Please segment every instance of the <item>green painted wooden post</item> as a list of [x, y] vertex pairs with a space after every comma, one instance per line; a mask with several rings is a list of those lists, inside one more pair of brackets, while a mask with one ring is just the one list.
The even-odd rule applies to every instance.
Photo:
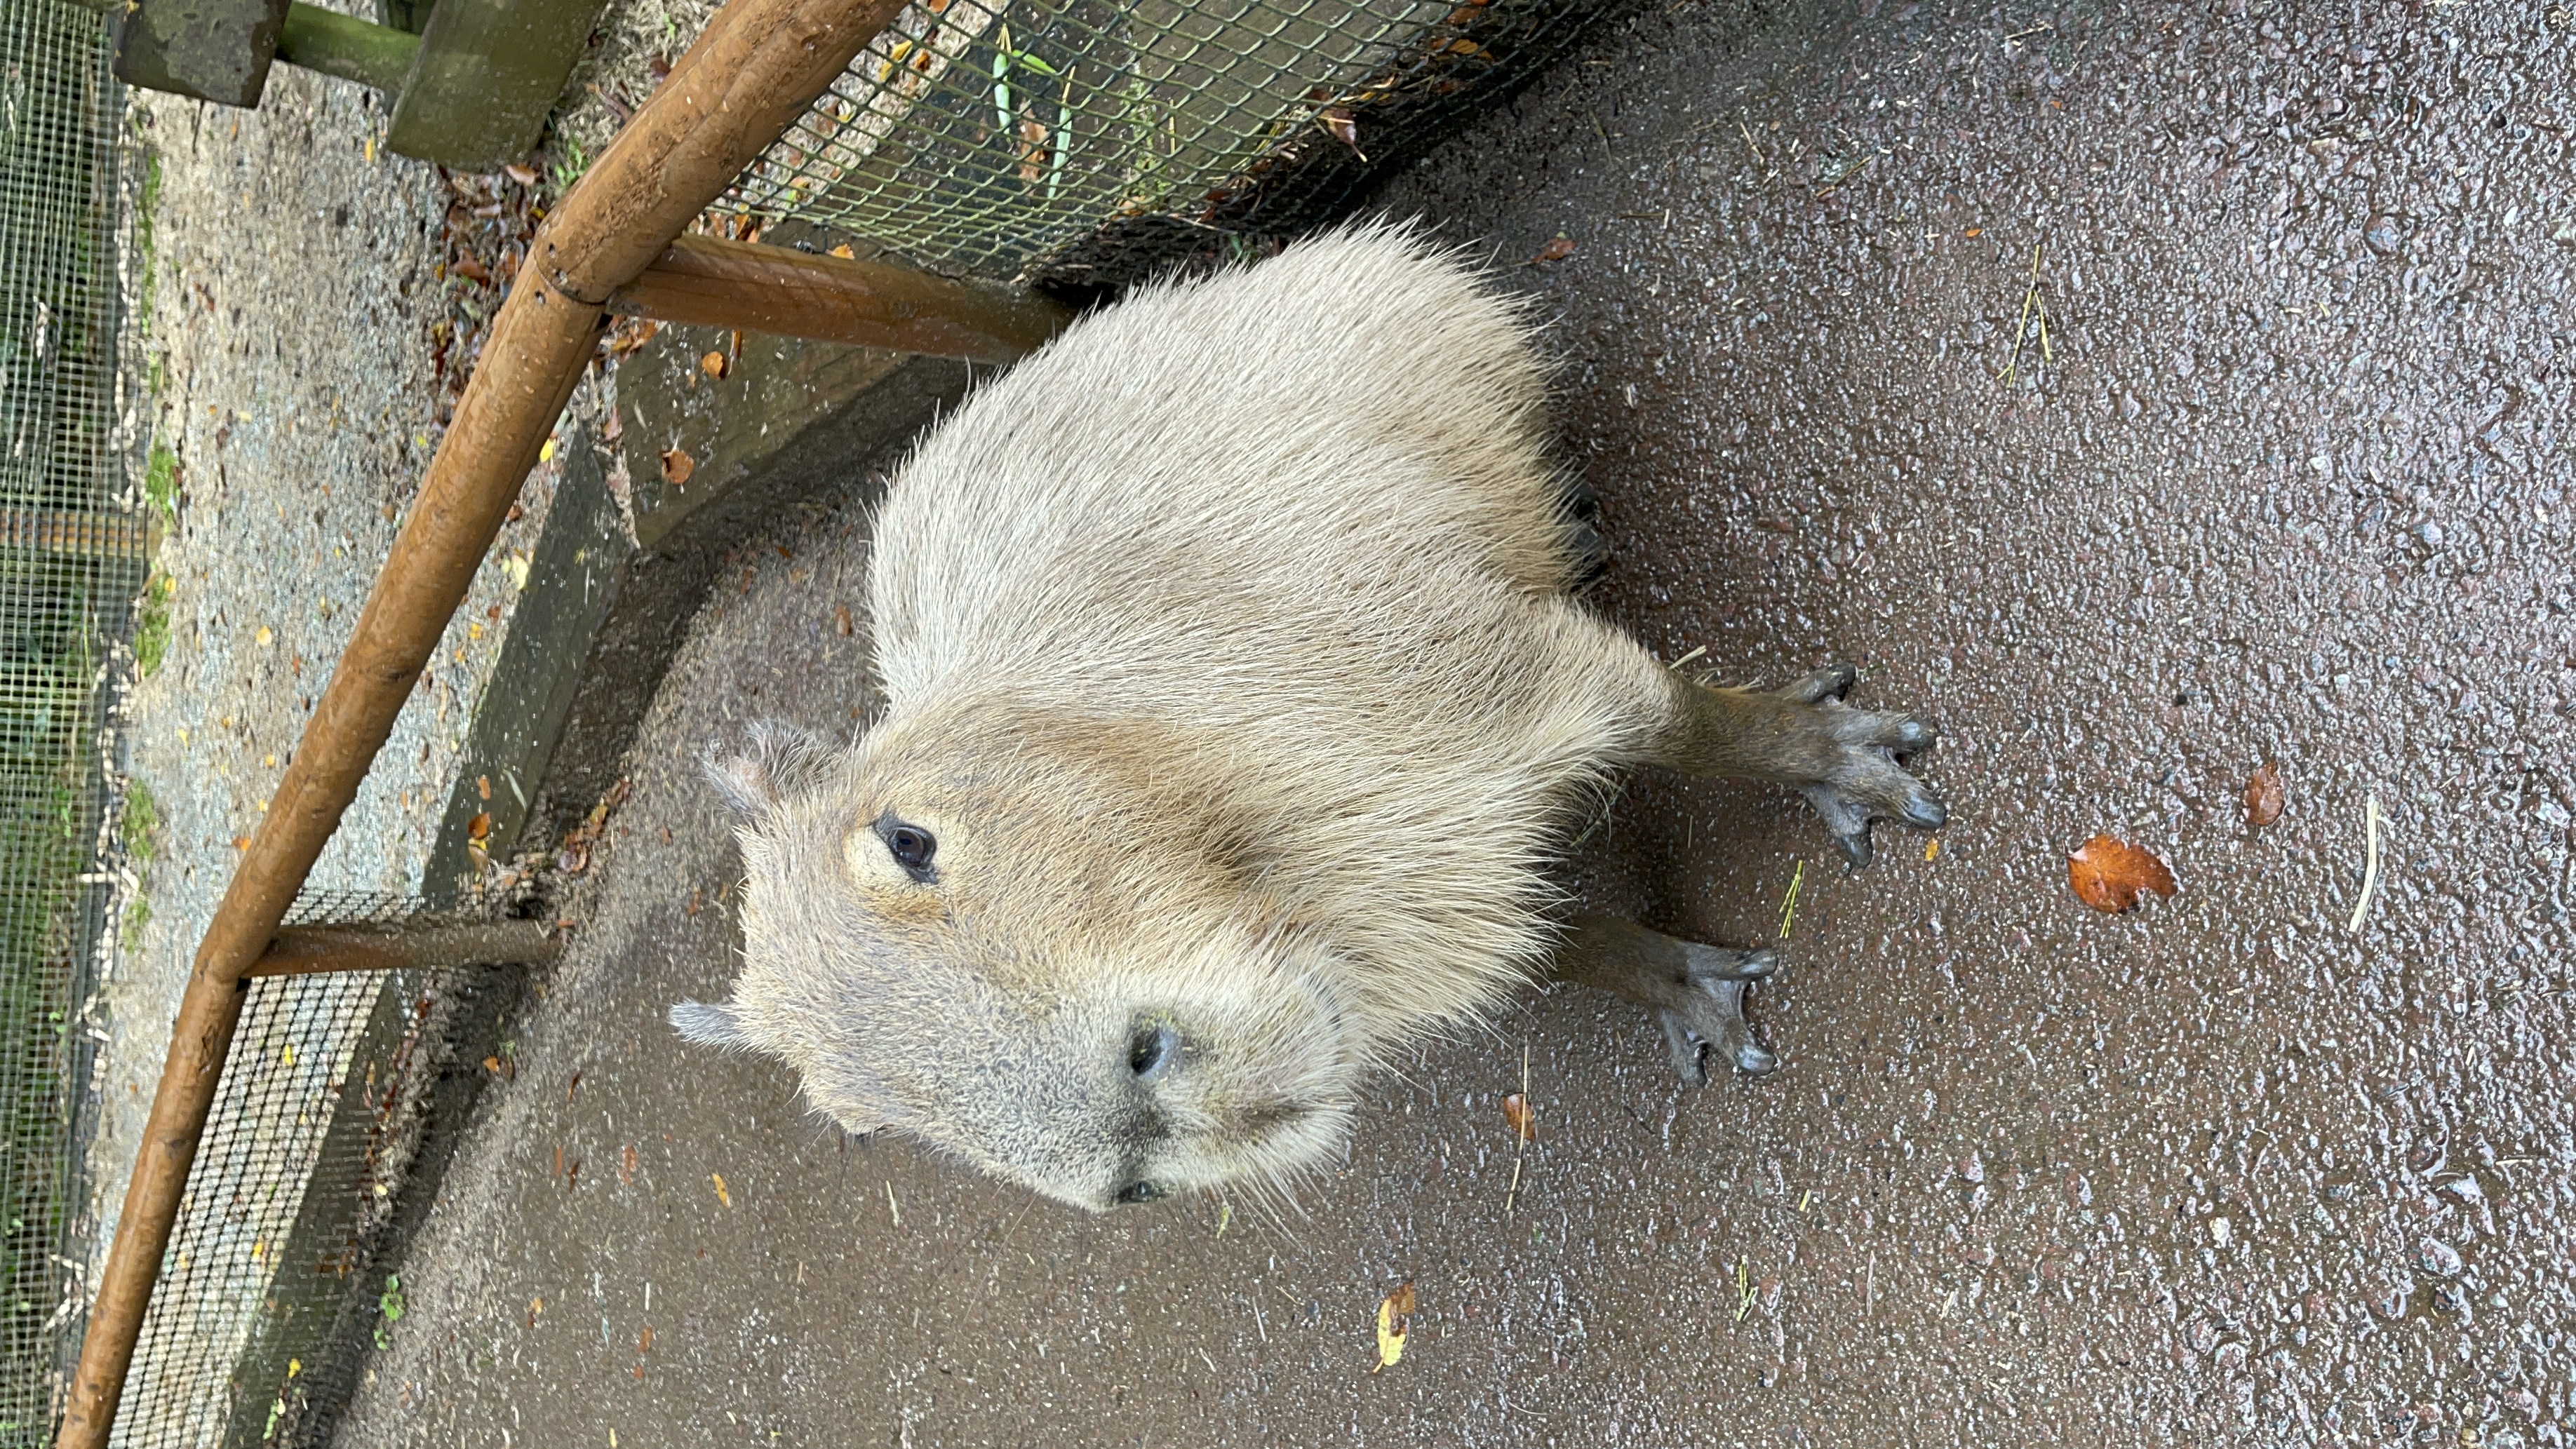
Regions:
[[235, 106], [257, 106], [287, 18], [289, 0], [142, 0], [121, 10], [118, 16], [115, 74], [128, 84]]
[[420, 51], [396, 106], [387, 143], [390, 151], [459, 169], [483, 171], [530, 154], [599, 16], [602, 0], [438, 0], [421, 40]]
[[290, 5], [277, 50], [277, 59], [397, 95], [402, 91], [421, 44], [418, 35], [346, 16], [298, 1]]

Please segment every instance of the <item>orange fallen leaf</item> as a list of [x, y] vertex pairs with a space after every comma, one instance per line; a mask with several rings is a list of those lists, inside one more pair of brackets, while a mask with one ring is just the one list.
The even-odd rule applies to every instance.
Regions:
[[730, 1195], [724, 1180], [720, 1174], [710, 1173], [711, 1179], [720, 1202], [725, 1207], [730, 1208]]
[[2169, 899], [2179, 889], [2168, 867], [2152, 853], [2106, 834], [2097, 834], [2069, 858], [2070, 886], [2086, 905], [2106, 913], [2120, 913], [2133, 907], [2141, 890], [2151, 890]]
[[1390, 1367], [1399, 1362], [1402, 1356], [1408, 1331], [1407, 1317], [1415, 1311], [1416, 1297], [1413, 1283], [1409, 1280], [1382, 1301], [1377, 1315], [1376, 1330], [1381, 1361], [1378, 1369]]
[[702, 369], [711, 379], [720, 380], [726, 376], [729, 366], [728, 357], [721, 351], [711, 351], [703, 355], [700, 365]]
[[2246, 788], [2246, 814], [2249, 827], [2256, 828], [2267, 826], [2277, 820], [2283, 811], [2285, 800], [2284, 789], [2277, 762], [2267, 761], [2250, 779]]
[[622, 1185], [631, 1185], [638, 1166], [638, 1153], [633, 1145], [629, 1144], [623, 1147], [621, 1156], [620, 1181]]
[[695, 470], [695, 461], [684, 451], [675, 448], [662, 451], [660, 455], [662, 475], [666, 483], [676, 487], [684, 486]]
[[654, 1337], [654, 1330], [648, 1325], [641, 1329], [638, 1338], [637, 1349], [638, 1353], [648, 1353], [651, 1349]]
[[1533, 265], [1560, 261], [1574, 254], [1577, 246], [1572, 240], [1562, 235], [1558, 235], [1543, 246], [1531, 260]]
[[1521, 1141], [1526, 1142], [1534, 1137], [1534, 1114], [1525, 1096], [1515, 1092], [1504, 1099], [1503, 1110], [1507, 1124]]
[[469, 823], [469, 839], [476, 841], [482, 841], [488, 838], [492, 825], [490, 814], [486, 812], [479, 812]]
[[837, 606], [835, 612], [835, 627], [838, 635], [846, 637], [853, 633], [854, 625], [852, 614], [847, 606]]
[[236, 836], [233, 841], [234, 848], [238, 851], [246, 851], [250, 843], [250, 836]]
[[846, 242], [832, 247], [827, 255], [841, 259], [854, 259], [855, 255], [852, 246]]
[[1965, 231], [1964, 235], [1971, 238], [1981, 236], [1983, 228], [1970, 228]]
[[508, 163], [503, 166], [502, 170], [510, 179], [524, 188], [533, 188], [538, 182], [539, 174], [534, 168], [520, 163]]

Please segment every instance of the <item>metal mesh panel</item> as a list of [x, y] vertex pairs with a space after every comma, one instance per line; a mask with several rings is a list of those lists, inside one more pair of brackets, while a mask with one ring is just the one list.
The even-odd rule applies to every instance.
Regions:
[[98, 863], [107, 813], [100, 735], [108, 652], [141, 582], [148, 530], [119, 499], [127, 476], [112, 435], [115, 383], [117, 175], [113, 148], [120, 98], [108, 70], [104, 18], [64, 0], [0, 2], [0, 1104], [5, 1104], [6, 1151], [0, 1151], [0, 1444], [42, 1444], [49, 1436], [67, 1347], [81, 1328], [76, 1114], [96, 1045], [75, 1023], [93, 976], [107, 905]]
[[1165, 256], [1253, 232], [1286, 232], [1316, 221], [1354, 194], [1374, 169], [1405, 159], [1557, 54], [1611, 6], [1603, 0], [917, 0], [742, 178], [721, 208], [769, 220], [793, 218], [856, 234], [923, 265], [995, 276], [1115, 283]]
[[[254, 978], [151, 1299], [118, 1412], [112, 1443], [146, 1449], [323, 1443], [387, 1305], [400, 1312], [390, 1229], [401, 1212], [413, 1210], [434, 1115], [460, 1122], [483, 1070], [478, 1062], [518, 979], [513, 968], [456, 967]], [[531, 906], [523, 890], [434, 908], [418, 898], [358, 892], [306, 892], [289, 914], [288, 925], [429, 923], [520, 914]]]
[[[193, 1165], [118, 1409], [113, 1443], [140, 1449], [209, 1449], [220, 1444], [323, 1444], [387, 1304], [399, 1314], [397, 1216], [423, 1206], [409, 1187], [434, 1177], [457, 1126], [471, 1106], [489, 1041], [519, 980], [514, 968], [452, 967], [254, 978]], [[360, 891], [307, 891], [285, 917], [290, 927], [424, 924], [525, 915], [539, 905], [525, 884], [449, 903]]]
[[[261, 1307], [275, 1308], [271, 1293], [308, 1190], [325, 1191], [364, 1172], [368, 1143], [343, 1144], [337, 1161], [324, 1163], [322, 1151], [361, 1036], [384, 991], [408, 992], [412, 982], [369, 974], [329, 974], [253, 980], [143, 1327], [116, 1420], [115, 1443], [136, 1448], [221, 1445], [236, 1417], [234, 1373]], [[336, 1262], [291, 1265], [338, 1275]]]

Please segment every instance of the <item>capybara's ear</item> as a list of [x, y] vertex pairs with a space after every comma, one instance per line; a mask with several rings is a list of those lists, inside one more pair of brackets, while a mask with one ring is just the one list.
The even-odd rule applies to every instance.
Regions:
[[737, 1008], [730, 1002], [710, 1003], [683, 1001], [670, 1007], [669, 1020], [683, 1038], [697, 1044], [729, 1050], [751, 1050], [757, 1045]]
[[800, 793], [817, 782], [829, 764], [831, 751], [818, 740], [795, 726], [776, 721], [762, 721], [751, 725], [738, 749], [711, 748], [702, 761], [708, 777], [737, 811], [747, 817], [763, 814], [789, 795]]

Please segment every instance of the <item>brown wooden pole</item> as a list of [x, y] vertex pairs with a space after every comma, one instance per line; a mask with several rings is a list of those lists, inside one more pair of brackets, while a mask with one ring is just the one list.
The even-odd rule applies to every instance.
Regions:
[[559, 958], [562, 939], [546, 921], [446, 919], [431, 917], [391, 923], [283, 927], [264, 954], [243, 973], [251, 977], [501, 964], [545, 965]]
[[828, 341], [997, 364], [1016, 360], [1049, 339], [1072, 319], [1070, 311], [1036, 294], [960, 283], [913, 269], [704, 236], [682, 236], [606, 302], [610, 311], [666, 321]]
[[656, 93], [550, 216], [492, 329], [480, 361], [322, 698], [200, 944], [92, 1310], [58, 1438], [57, 1449], [104, 1449], [156, 1277], [243, 1003], [245, 974], [269, 949], [280, 923], [386, 737], [596, 346], [606, 298], [658, 255], [806, 108], [901, 8], [902, 0], [730, 0]]

